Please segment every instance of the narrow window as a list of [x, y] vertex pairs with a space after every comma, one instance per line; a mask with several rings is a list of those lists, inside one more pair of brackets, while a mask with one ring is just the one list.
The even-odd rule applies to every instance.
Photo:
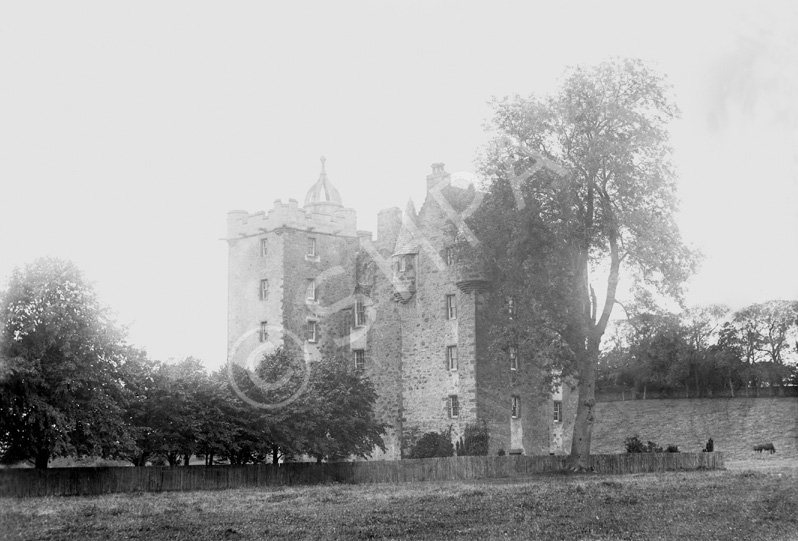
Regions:
[[314, 257], [316, 256], [316, 239], [314, 238], [308, 238], [307, 251], [307, 256]]
[[455, 295], [446, 295], [446, 309], [447, 319], [456, 319], [457, 315], [456, 310], [456, 306]]
[[449, 395], [449, 414], [451, 418], [455, 418], [459, 417], [459, 404], [457, 395]]
[[307, 321], [307, 328], [306, 333], [308, 342], [317, 342], [317, 321]]
[[447, 362], [449, 371], [456, 371], [458, 368], [458, 363], [457, 346], [447, 346]]
[[264, 321], [260, 323], [259, 339], [261, 343], [267, 341], [268, 337], [267, 328], [267, 323], [268, 322]]
[[454, 265], [455, 261], [455, 257], [454, 248], [450, 247], [447, 247], [445, 253], [446, 265], [450, 267]]
[[517, 396], [512, 396], [512, 418], [519, 418], [520, 416], [520, 398]]
[[366, 324], [366, 319], [365, 306], [362, 299], [356, 300], [355, 315], [355, 326], [362, 326]]
[[307, 299], [313, 301], [317, 300], [317, 292], [315, 280], [309, 278], [307, 282], [308, 283], [307, 288]]
[[407, 270], [407, 256], [400, 256], [399, 263], [399, 271], [402, 272], [406, 272]]
[[509, 349], [510, 366], [510, 370], [518, 370], [518, 356], [516, 347], [511, 346]]
[[358, 370], [363, 370], [365, 367], [365, 352], [363, 349], [354, 350], [354, 356], [355, 368]]
[[514, 319], [516, 312], [515, 302], [514, 297], [510, 296], [511, 297], [507, 297], [507, 307], [509, 319]]
[[260, 253], [261, 257], [266, 257], [268, 253], [268, 242], [266, 238], [262, 238], [260, 242]]
[[268, 281], [267, 279], [264, 279], [260, 280], [259, 290], [259, 294], [260, 300], [264, 300], [267, 299], [268, 295]]
[[554, 401], [554, 422], [562, 422], [562, 402], [560, 401]]

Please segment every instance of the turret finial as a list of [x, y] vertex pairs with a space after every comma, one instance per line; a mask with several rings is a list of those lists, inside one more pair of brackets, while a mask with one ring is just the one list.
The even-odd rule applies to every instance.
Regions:
[[325, 171], [326, 156], [321, 156], [320, 160], [322, 165], [322, 173], [326, 172]]

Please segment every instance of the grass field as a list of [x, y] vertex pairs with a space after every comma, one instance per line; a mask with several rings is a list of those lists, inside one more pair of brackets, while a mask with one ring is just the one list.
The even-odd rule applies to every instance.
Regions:
[[798, 539], [798, 465], [791, 461], [732, 463], [728, 471], [702, 471], [620, 476], [598, 475], [552, 475], [517, 479], [398, 485], [332, 485], [261, 490], [247, 489], [211, 492], [141, 494], [62, 498], [0, 499], [0, 538], [40, 540], [128, 539], [164, 540], [349, 539], [522, 539], [613, 540], [618, 539], [783, 540]]

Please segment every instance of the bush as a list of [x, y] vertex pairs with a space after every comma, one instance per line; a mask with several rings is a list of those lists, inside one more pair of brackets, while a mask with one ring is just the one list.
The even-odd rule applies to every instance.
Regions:
[[626, 438], [625, 442], [627, 453], [652, 453], [663, 452], [662, 447], [658, 446], [655, 442], [649, 441], [645, 444], [639, 439], [639, 435], [635, 434], [634, 436]]
[[470, 423], [465, 426], [464, 432], [464, 436], [460, 438], [456, 445], [457, 456], [488, 456], [488, 450], [489, 436], [486, 424], [484, 422], [480, 424], [474, 423]]
[[497, 454], [499, 455], [497, 456], [505, 456], [505, 452], [504, 449], [499, 449]]
[[422, 435], [411, 449], [409, 454], [409, 458], [450, 457], [454, 455], [454, 447], [451, 441], [451, 428], [447, 431], [435, 432], [428, 432]]
[[712, 438], [710, 438], [707, 442], [706, 446], [703, 450], [703, 452], [713, 452], [714, 450], [714, 443]]
[[666, 452], [671, 453], [679, 453], [679, 451], [678, 446], [670, 444], [669, 444], [666, 449]]

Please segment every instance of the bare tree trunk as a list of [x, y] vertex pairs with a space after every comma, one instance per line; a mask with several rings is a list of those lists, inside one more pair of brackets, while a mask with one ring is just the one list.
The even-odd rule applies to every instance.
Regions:
[[734, 398], [734, 390], [732, 380], [730, 376], [728, 379], [730, 387], [731, 395], [732, 398]]
[[35, 469], [47, 469], [49, 461], [50, 455], [50, 451], [47, 449], [39, 449], [35, 457]]
[[584, 471], [590, 469], [590, 454], [593, 424], [595, 420], [594, 416], [595, 402], [595, 379], [598, 354], [598, 348], [590, 347], [588, 351], [582, 353], [578, 366], [579, 373], [577, 386], [578, 396], [578, 402], [572, 442], [570, 458], [571, 468], [580, 471]]

